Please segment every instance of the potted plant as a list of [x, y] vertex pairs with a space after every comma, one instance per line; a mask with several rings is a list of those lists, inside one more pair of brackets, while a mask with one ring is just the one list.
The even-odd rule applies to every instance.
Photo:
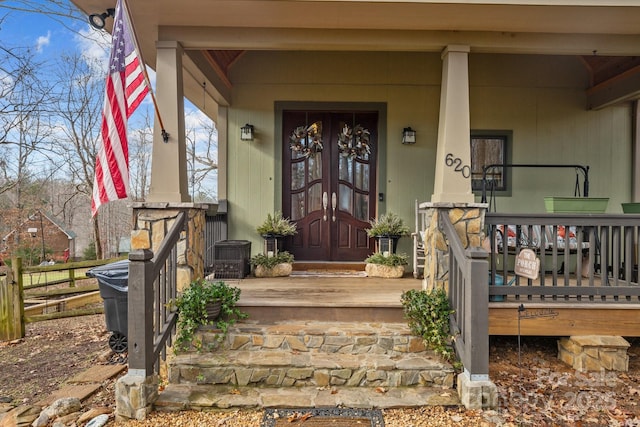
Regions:
[[276, 255], [281, 248], [284, 237], [295, 235], [297, 232], [296, 225], [287, 218], [283, 217], [282, 212], [277, 211], [272, 215], [267, 213], [267, 217], [261, 225], [256, 228], [256, 230], [265, 240], [265, 254], [273, 253], [271, 255]]
[[398, 239], [402, 236], [408, 235], [410, 231], [409, 227], [405, 224], [403, 219], [393, 212], [388, 212], [375, 219], [369, 221], [370, 226], [367, 230], [367, 236], [376, 238], [378, 241], [378, 251], [385, 252], [396, 253]]
[[393, 253], [385, 254], [377, 252], [365, 259], [365, 271], [368, 277], [401, 278], [404, 274], [404, 266], [408, 264], [407, 254], [397, 254]]
[[292, 264], [294, 259], [293, 255], [286, 251], [282, 251], [272, 256], [268, 256], [265, 254], [259, 254], [251, 258], [250, 262], [254, 269], [254, 275], [257, 277], [282, 277], [289, 276], [292, 271]]
[[210, 325], [221, 331], [216, 336], [217, 342], [222, 342], [226, 336], [229, 327], [239, 319], [248, 318], [247, 314], [241, 311], [236, 305], [240, 297], [241, 292], [239, 288], [230, 286], [222, 281], [208, 281], [201, 278], [191, 282], [187, 288], [176, 298], [175, 303], [178, 313], [178, 319], [177, 323], [178, 331], [175, 346], [176, 350], [187, 350], [192, 345], [200, 351], [202, 345], [201, 341], [195, 339], [195, 332], [202, 326]]

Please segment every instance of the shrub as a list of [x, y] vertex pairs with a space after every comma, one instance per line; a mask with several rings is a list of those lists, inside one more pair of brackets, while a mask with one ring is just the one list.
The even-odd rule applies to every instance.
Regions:
[[286, 251], [282, 251], [277, 254], [273, 256], [269, 257], [264, 254], [258, 254], [251, 258], [250, 262], [253, 267], [260, 265], [266, 268], [272, 268], [279, 264], [284, 263], [293, 263], [294, 259], [293, 255]]
[[404, 224], [404, 220], [396, 214], [392, 212], [384, 213], [378, 218], [369, 221], [370, 227], [367, 231], [367, 235], [370, 237], [387, 236], [399, 236], [408, 235], [410, 231], [409, 227]]
[[381, 253], [377, 252], [365, 259], [366, 263], [376, 264], [390, 266], [399, 266], [408, 264], [408, 258], [406, 254], [390, 254], [385, 256]]
[[267, 217], [263, 223], [255, 229], [261, 236], [284, 236], [295, 235], [297, 232], [296, 225], [287, 218], [283, 218], [281, 211], [277, 211], [272, 215], [267, 213]]

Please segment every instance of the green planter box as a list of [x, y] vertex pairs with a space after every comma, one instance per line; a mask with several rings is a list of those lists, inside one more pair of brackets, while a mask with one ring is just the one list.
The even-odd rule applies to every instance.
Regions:
[[550, 197], [544, 197], [545, 207], [546, 211], [550, 213], [605, 213], [609, 199], [610, 198], [571, 197]]
[[623, 214], [624, 213], [635, 214], [640, 213], [640, 203], [622, 203]]

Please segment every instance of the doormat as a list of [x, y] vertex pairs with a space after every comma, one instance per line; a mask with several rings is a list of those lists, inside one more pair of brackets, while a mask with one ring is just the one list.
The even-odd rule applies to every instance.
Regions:
[[306, 270], [304, 271], [293, 271], [290, 276], [299, 277], [312, 277], [339, 278], [362, 277], [367, 277], [366, 272], [362, 271], [348, 270], [350, 271], [333, 271], [329, 270], [313, 271]]
[[296, 426], [309, 427], [384, 427], [384, 423], [382, 411], [378, 409], [324, 408], [275, 409], [271, 408], [265, 409], [263, 420], [260, 427], [292, 427]]

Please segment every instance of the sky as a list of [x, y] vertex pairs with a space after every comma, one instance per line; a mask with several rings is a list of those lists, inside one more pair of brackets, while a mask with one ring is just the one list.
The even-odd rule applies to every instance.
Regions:
[[[107, 32], [91, 28], [86, 17], [72, 5], [69, 0], [57, 0], [65, 5], [72, 7], [76, 14], [76, 19], [59, 15], [55, 12], [68, 13], [59, 7], [51, 6], [49, 0], [0, 0], [0, 43], [7, 43], [5, 47], [28, 48], [35, 52], [36, 60], [54, 63], [61, 54], [74, 52], [80, 53], [89, 58], [96, 59], [105, 66], [103, 72], [105, 76], [110, 50], [110, 36]], [[207, 118], [187, 101], [185, 105], [186, 127], [191, 130], [188, 135], [196, 135], [196, 140], [205, 138], [201, 130], [200, 121]], [[142, 126], [143, 118], [147, 112], [153, 112], [153, 105], [151, 97], [147, 96], [144, 101], [129, 120], [129, 133]], [[152, 69], [148, 69], [151, 85], [155, 89], [155, 74]], [[217, 177], [211, 177], [211, 187], [216, 188]], [[20, 10], [29, 8], [38, 12], [28, 12]]]

